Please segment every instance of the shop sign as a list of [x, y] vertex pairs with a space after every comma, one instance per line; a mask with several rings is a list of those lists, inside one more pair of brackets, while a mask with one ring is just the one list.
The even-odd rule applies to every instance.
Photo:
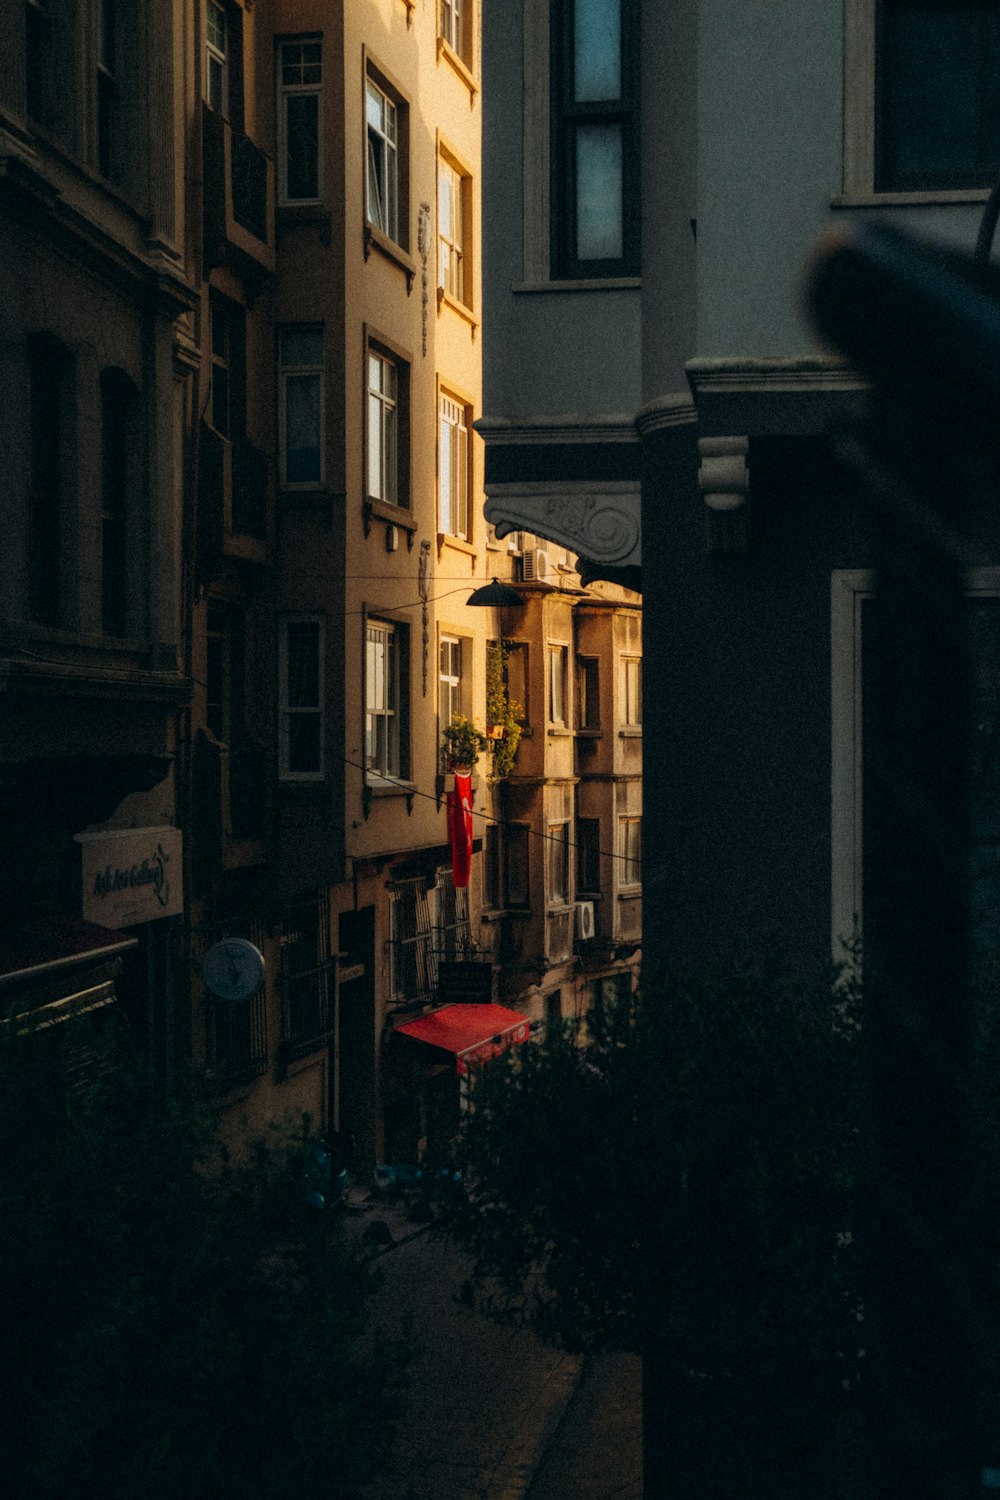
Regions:
[[181, 830], [165, 824], [157, 827], [78, 834], [76, 838], [82, 849], [83, 918], [107, 927], [124, 928], [179, 914], [183, 910], [182, 839]]

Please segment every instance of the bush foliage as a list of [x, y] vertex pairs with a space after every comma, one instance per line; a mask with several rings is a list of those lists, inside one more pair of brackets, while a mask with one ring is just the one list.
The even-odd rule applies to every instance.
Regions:
[[309, 1208], [303, 1186], [303, 1136], [258, 1142], [245, 1162], [234, 1164], [213, 1143], [210, 1118], [190, 1090], [159, 1096], [116, 1036], [96, 1039], [106, 1071], [86, 1093], [70, 1091], [52, 1037], [31, 1036], [4, 1035], [0, 1047], [0, 1266], [7, 1297], [5, 1338], [0, 1346], [0, 1401], [5, 1414], [5, 1492], [42, 1500], [74, 1500], [85, 1495], [211, 1500], [252, 1495], [258, 1500], [291, 1500], [307, 1493], [349, 1496], [385, 1462], [391, 1435], [399, 1364], [365, 1332], [365, 1308], [374, 1285], [373, 1269], [346, 1244], [335, 1216]]
[[460, 1149], [470, 1192], [451, 1229], [474, 1250], [481, 1296], [496, 1314], [526, 1318], [541, 1335], [575, 1349], [621, 1348], [656, 1357], [666, 1379], [720, 1385], [757, 1401], [765, 1385], [824, 1405], [856, 1387], [865, 1355], [854, 1258], [860, 1095], [858, 989], [846, 971], [813, 992], [795, 981], [773, 957], [754, 965], [648, 979], [640, 993], [611, 1000], [590, 1011], [582, 1037], [568, 1025], [492, 1064], [478, 1075]]

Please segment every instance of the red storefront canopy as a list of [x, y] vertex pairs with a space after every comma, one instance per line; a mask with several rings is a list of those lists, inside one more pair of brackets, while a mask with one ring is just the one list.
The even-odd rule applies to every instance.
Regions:
[[469, 1004], [455, 1003], [444, 1007], [396, 1028], [398, 1032], [455, 1056], [457, 1073], [466, 1074], [470, 1063], [483, 1061], [496, 1056], [509, 1047], [527, 1040], [530, 1033], [530, 1020], [520, 1013], [495, 1004]]

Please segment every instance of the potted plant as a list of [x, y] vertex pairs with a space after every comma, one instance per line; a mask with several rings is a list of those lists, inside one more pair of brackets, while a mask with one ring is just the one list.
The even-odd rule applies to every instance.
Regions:
[[489, 742], [488, 737], [474, 722], [464, 715], [456, 713], [452, 717], [450, 724], [443, 731], [445, 750], [449, 768], [470, 771], [474, 768], [479, 755], [487, 746]]
[[487, 693], [486, 702], [487, 732], [491, 753], [491, 779], [498, 780], [507, 775], [513, 767], [524, 718], [524, 707], [510, 696], [507, 679], [508, 645], [506, 641], [490, 642], [487, 657]]

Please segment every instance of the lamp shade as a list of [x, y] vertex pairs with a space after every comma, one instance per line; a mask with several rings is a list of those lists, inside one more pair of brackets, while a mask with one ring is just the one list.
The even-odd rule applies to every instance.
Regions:
[[481, 586], [474, 591], [467, 600], [467, 605], [481, 607], [503, 607], [524, 605], [525, 599], [514, 588], [493, 578], [489, 583]]

